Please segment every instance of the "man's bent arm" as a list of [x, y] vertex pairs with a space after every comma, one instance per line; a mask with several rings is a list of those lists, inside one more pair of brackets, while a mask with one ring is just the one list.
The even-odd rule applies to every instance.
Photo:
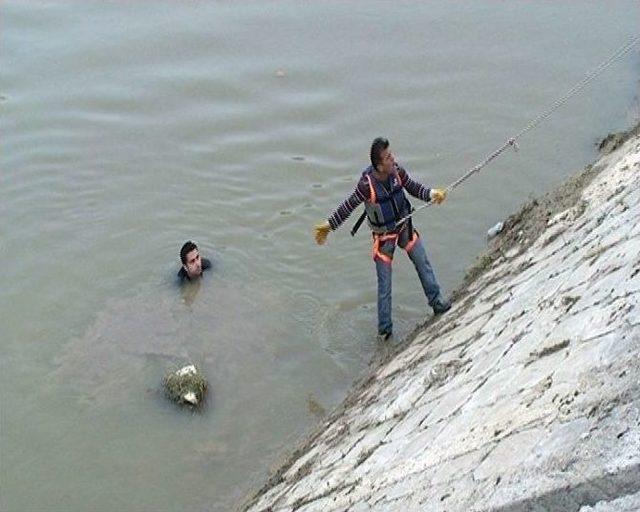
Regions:
[[431, 189], [420, 183], [412, 179], [404, 168], [398, 167], [398, 173], [402, 186], [406, 189], [409, 194], [415, 197], [424, 201], [430, 201], [430, 191]]

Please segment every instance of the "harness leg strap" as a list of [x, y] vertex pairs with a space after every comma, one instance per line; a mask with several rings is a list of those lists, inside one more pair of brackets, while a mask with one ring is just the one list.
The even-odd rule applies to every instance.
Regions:
[[392, 256], [389, 256], [380, 251], [380, 246], [381, 242], [385, 242], [391, 240], [397, 243], [398, 234], [387, 234], [383, 235], [374, 233], [373, 236], [373, 240], [372, 257], [374, 261], [379, 260], [390, 265], [392, 262]]

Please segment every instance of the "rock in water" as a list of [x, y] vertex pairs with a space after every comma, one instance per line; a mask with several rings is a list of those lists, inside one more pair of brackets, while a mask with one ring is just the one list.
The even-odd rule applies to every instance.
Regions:
[[179, 404], [183, 404], [199, 407], [203, 404], [207, 386], [207, 381], [194, 364], [190, 364], [175, 371], [168, 372], [163, 379], [163, 386], [167, 397], [171, 400]]

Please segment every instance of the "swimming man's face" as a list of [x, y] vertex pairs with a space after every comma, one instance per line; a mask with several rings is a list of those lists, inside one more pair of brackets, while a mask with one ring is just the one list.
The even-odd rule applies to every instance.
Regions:
[[198, 277], [202, 274], [202, 267], [201, 258], [198, 249], [194, 249], [186, 254], [186, 263], [183, 265], [190, 279]]

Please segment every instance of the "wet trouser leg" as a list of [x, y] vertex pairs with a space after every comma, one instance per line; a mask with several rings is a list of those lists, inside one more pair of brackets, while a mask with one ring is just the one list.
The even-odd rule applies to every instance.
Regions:
[[392, 266], [391, 264], [396, 244], [396, 239], [390, 239], [379, 244], [377, 256], [374, 256], [377, 278], [377, 301], [378, 323], [378, 334], [391, 334], [393, 328], [391, 312], [392, 308]]
[[418, 274], [422, 287], [427, 298], [429, 305], [433, 305], [440, 297], [440, 288], [431, 265], [428, 259], [421, 239], [419, 237], [407, 253], [413, 263]]
[[392, 264], [376, 259], [375, 262], [377, 277], [377, 302], [378, 324], [378, 334], [383, 334], [392, 333], [393, 326], [391, 317], [392, 299]]

